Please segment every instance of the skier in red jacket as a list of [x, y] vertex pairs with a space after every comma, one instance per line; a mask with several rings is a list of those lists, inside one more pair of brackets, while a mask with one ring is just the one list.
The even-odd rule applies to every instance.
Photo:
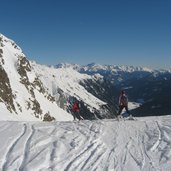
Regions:
[[79, 103], [76, 99], [73, 104], [72, 110], [73, 112], [72, 111], [73, 115], [75, 121], [77, 117], [78, 120], [80, 120], [84, 119], [80, 116], [80, 108]]

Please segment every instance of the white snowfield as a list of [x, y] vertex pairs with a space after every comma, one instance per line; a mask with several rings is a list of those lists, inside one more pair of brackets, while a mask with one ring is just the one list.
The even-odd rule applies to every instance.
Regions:
[[0, 121], [0, 135], [1, 139], [0, 144], [0, 170], [5, 171], [171, 171], [171, 116], [164, 116], [162, 117], [154, 117], [138, 118], [138, 121], [129, 121], [103, 120], [74, 122], [70, 121], [64, 122], [53, 122], [49, 123], [35, 122], [28, 122]]

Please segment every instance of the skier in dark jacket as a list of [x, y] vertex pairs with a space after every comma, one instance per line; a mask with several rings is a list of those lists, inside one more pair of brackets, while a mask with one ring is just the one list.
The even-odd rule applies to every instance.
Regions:
[[119, 117], [121, 113], [124, 108], [125, 108], [126, 112], [128, 113], [131, 118], [132, 116], [129, 111], [128, 108], [128, 98], [124, 90], [122, 90], [120, 95], [119, 98], [119, 108], [118, 115]]
[[72, 111], [74, 119], [75, 121], [77, 117], [78, 120], [82, 120], [82, 117], [80, 115], [80, 108], [79, 103], [76, 99], [73, 104]]

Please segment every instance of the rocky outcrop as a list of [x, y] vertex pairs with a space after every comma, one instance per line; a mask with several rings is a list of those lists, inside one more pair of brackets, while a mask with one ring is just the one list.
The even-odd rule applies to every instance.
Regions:
[[15, 97], [12, 92], [11, 85], [10, 87], [10, 82], [8, 76], [5, 71], [2, 67], [1, 65], [0, 67], [0, 102], [3, 102], [6, 106], [7, 108], [10, 112], [15, 111], [13, 112], [17, 113], [14, 105], [13, 100]]

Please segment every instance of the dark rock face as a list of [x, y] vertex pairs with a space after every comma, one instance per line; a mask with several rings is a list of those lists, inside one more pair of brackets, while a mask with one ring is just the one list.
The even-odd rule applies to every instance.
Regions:
[[56, 120], [55, 119], [55, 118], [50, 116], [49, 112], [48, 114], [47, 112], [44, 116], [43, 121], [48, 121], [48, 122]]
[[6, 106], [7, 108], [10, 112], [15, 111], [13, 112], [17, 113], [14, 105], [13, 100], [15, 97], [12, 92], [11, 86], [10, 85], [10, 81], [7, 74], [6, 73], [4, 69], [0, 66], [0, 102], [3, 102]]
[[3, 49], [2, 48], [3, 46], [1, 36], [0, 38], [0, 65], [4, 64], [3, 53]]

